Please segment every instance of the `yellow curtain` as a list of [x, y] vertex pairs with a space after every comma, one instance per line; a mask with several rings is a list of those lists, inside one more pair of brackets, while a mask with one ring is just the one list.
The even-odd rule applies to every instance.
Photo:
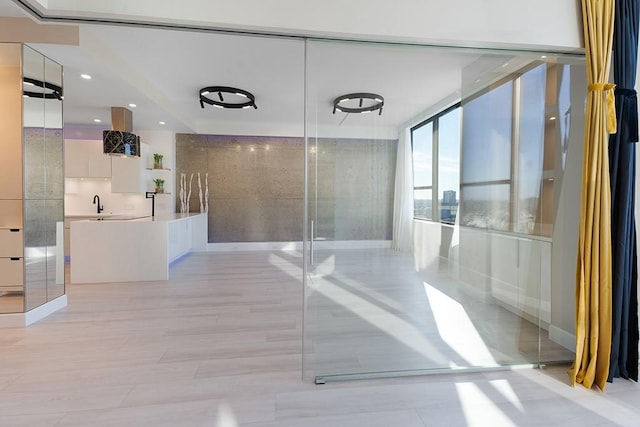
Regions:
[[588, 88], [586, 114], [581, 202], [576, 283], [576, 358], [569, 372], [572, 385], [580, 383], [589, 388], [595, 383], [601, 390], [605, 389], [609, 369], [611, 345], [611, 295], [612, 281], [611, 264], [610, 191], [608, 145], [608, 133], [615, 133], [616, 124], [613, 85], [608, 83], [612, 48], [614, 17], [614, 0], [582, 0]]

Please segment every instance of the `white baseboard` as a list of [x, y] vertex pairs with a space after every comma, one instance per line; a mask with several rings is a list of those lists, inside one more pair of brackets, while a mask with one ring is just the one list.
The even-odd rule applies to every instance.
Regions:
[[330, 241], [326, 240], [324, 241], [314, 241], [314, 247], [316, 250], [331, 249], [390, 249], [392, 244], [392, 240], [357, 240], [335, 241]]
[[302, 242], [230, 242], [228, 243], [208, 243], [207, 251], [218, 252], [254, 251], [302, 251]]
[[55, 312], [67, 306], [67, 295], [63, 295], [53, 300], [48, 302], [25, 313], [20, 313], [0, 314], [0, 328], [26, 327], [37, 322]]
[[549, 338], [553, 341], [570, 351], [575, 352], [576, 343], [576, 339], [575, 335], [568, 332], [553, 325], [550, 325], [548, 330], [549, 332]]
[[[302, 242], [240, 242], [218, 243], [209, 243], [207, 247], [207, 251], [220, 252], [249, 251], [302, 251]], [[391, 240], [351, 240], [347, 241], [314, 241], [315, 250], [330, 249], [384, 249], [391, 248]]]

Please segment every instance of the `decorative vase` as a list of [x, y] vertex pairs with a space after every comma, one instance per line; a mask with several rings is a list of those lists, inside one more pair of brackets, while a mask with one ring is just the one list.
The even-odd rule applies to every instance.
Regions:
[[162, 187], [156, 187], [155, 192], [159, 194], [163, 194], [164, 192], [164, 188]]
[[162, 162], [158, 162], [160, 163], [154, 163], [153, 168], [156, 169], [162, 169], [163, 167]]

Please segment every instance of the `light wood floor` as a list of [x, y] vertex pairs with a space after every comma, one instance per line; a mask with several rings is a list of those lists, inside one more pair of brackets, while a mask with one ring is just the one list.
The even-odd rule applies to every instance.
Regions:
[[467, 374], [453, 374], [316, 384], [301, 378], [302, 326], [302, 288], [295, 260], [299, 253], [223, 253], [191, 254], [172, 265], [170, 282], [68, 285], [69, 307], [28, 328], [0, 330], [0, 426], [248, 426], [255, 427], [278, 426], [296, 427], [319, 426], [524, 426], [579, 426], [640, 425], [640, 391], [635, 383], [619, 380], [608, 386], [606, 393], [568, 386], [565, 365], [545, 369]]
[[[508, 365], [544, 363], [573, 360], [573, 354], [548, 338], [548, 332], [532, 318], [525, 320], [517, 309], [497, 300], [488, 286], [464, 283], [453, 278], [446, 263], [438, 263], [424, 271], [416, 272], [413, 258], [407, 254], [387, 249], [361, 249], [357, 250], [322, 250], [315, 253], [315, 268], [312, 272], [310, 290], [307, 294], [306, 336], [312, 343], [309, 350], [313, 355], [316, 375], [325, 376], [388, 371], [395, 372], [457, 368], [494, 367]], [[284, 261], [283, 257], [273, 254], [272, 258]], [[537, 295], [537, 289], [529, 289], [531, 295]]]

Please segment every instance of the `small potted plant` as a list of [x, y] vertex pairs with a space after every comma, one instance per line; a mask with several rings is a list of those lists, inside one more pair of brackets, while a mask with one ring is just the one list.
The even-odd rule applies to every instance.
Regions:
[[154, 153], [153, 155], [154, 161], [154, 169], [162, 169], [163, 167], [162, 163], [163, 157], [163, 155], [158, 153]]
[[159, 178], [155, 179], [153, 179], [153, 183], [154, 182], [156, 187], [155, 190], [156, 193], [164, 193], [164, 181], [166, 180]]

